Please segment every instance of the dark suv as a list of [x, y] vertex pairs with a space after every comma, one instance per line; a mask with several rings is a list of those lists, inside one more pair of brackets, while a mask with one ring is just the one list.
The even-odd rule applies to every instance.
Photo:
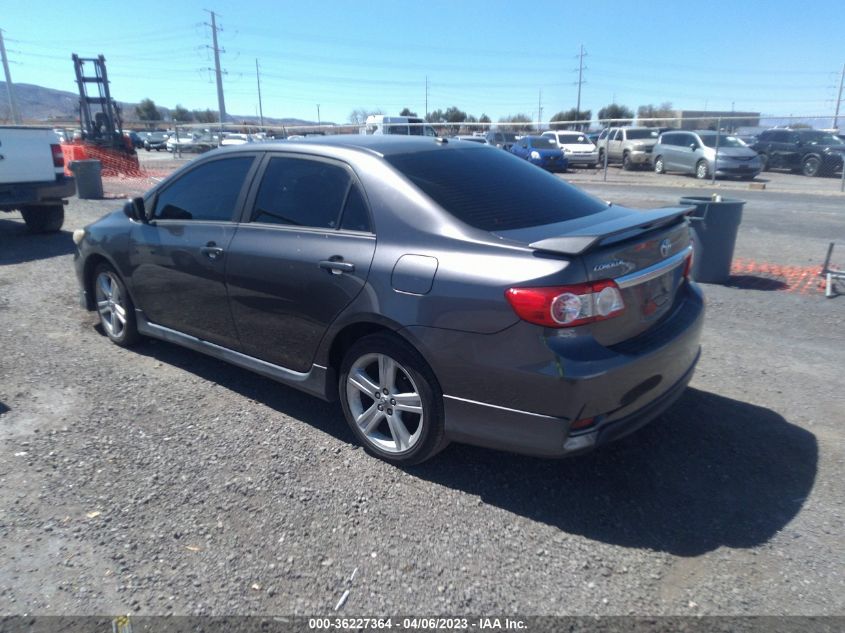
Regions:
[[845, 146], [840, 138], [830, 133], [818, 130], [769, 129], [761, 133], [752, 148], [760, 155], [763, 171], [770, 169], [787, 169], [802, 173], [807, 176], [830, 175], [842, 169]]

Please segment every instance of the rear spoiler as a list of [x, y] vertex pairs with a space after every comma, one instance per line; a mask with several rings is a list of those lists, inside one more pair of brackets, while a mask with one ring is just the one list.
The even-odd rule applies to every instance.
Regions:
[[579, 255], [599, 244], [608, 244], [623, 241], [649, 231], [676, 223], [692, 212], [694, 208], [669, 207], [641, 212], [635, 212], [620, 218], [617, 218], [576, 230], [565, 236], [547, 238], [529, 244], [530, 248], [567, 255]]

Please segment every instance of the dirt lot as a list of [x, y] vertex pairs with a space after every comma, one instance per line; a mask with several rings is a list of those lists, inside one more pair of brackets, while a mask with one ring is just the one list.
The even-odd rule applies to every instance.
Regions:
[[[708, 311], [702, 362], [687, 394], [658, 421], [631, 437], [591, 455], [564, 461], [545, 461], [454, 445], [427, 464], [402, 471], [371, 458], [353, 444], [339, 409], [247, 372], [166, 343], [148, 341], [129, 351], [111, 345], [95, 326], [96, 319], [78, 307], [70, 231], [116, 207], [117, 201], [73, 201], [69, 204], [66, 231], [52, 236], [28, 236], [16, 215], [0, 217], [0, 598], [0, 614], [36, 613], [329, 614], [347, 588], [346, 614], [844, 614], [845, 608], [843, 533], [845, 461], [845, 297], [826, 300], [818, 289], [806, 294], [707, 285]], [[845, 241], [845, 196], [799, 189], [838, 184], [782, 174], [766, 191], [735, 190], [748, 200], [736, 256], [781, 264], [819, 265], [829, 240]], [[584, 172], [566, 176], [607, 200], [637, 206], [673, 204], [696, 181], [671, 176], [652, 184], [653, 175], [614, 173], [613, 183]], [[109, 194], [136, 190], [139, 183], [109, 181]]]

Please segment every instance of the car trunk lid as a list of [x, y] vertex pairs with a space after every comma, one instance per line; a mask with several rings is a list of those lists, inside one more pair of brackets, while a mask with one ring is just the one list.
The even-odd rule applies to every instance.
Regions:
[[619, 286], [625, 305], [622, 315], [587, 325], [595, 339], [603, 345], [613, 345], [632, 338], [644, 332], [657, 323], [671, 310], [683, 278], [684, 263], [690, 248], [690, 233], [685, 217], [690, 208], [668, 208], [639, 212], [619, 207], [611, 207], [607, 211], [562, 223], [512, 231], [502, 231], [499, 236], [525, 243], [539, 253], [557, 254], [580, 260], [584, 268], [584, 281], [614, 280]]

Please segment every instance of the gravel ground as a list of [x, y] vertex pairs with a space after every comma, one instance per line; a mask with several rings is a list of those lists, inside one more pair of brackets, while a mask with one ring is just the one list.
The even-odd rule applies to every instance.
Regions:
[[[52, 236], [28, 236], [16, 215], [0, 217], [0, 512], [0, 614], [116, 613], [173, 614], [330, 613], [348, 588], [343, 614], [845, 614], [845, 584], [842, 540], [845, 406], [845, 299], [706, 286], [709, 309], [700, 368], [685, 396], [662, 418], [633, 436], [588, 456], [552, 462], [454, 445], [427, 464], [404, 470], [377, 461], [355, 446], [337, 405], [326, 404], [261, 377], [166, 343], [148, 341], [129, 351], [111, 345], [77, 303], [70, 232], [115, 207], [115, 201], [73, 201], [68, 206], [67, 231]], [[835, 195], [800, 199], [768, 190], [749, 200], [737, 255], [767, 261], [822, 260], [795, 244], [824, 244], [843, 223], [843, 199]], [[672, 203], [684, 190], [585, 183], [589, 190], [620, 203]]]

